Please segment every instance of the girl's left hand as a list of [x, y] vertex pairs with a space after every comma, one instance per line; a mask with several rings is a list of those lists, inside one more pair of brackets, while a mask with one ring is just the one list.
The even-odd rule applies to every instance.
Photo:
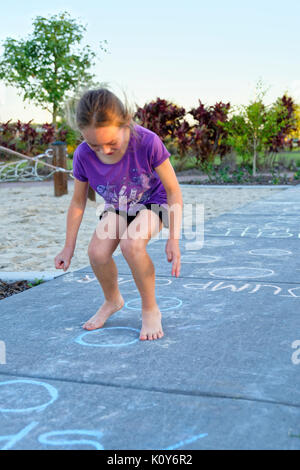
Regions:
[[168, 262], [173, 262], [172, 265], [172, 276], [176, 275], [176, 277], [179, 277], [180, 271], [180, 260], [181, 256], [179, 246], [179, 241], [174, 239], [168, 239], [165, 251], [167, 255], [167, 258]]

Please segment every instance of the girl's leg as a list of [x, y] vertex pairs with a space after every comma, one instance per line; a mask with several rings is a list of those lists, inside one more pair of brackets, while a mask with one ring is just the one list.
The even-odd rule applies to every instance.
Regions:
[[140, 293], [142, 302], [142, 327], [140, 337], [141, 340], [149, 340], [161, 338], [163, 334], [161, 322], [161, 314], [155, 298], [155, 271], [153, 263], [146, 249], [147, 244], [152, 237], [159, 233], [163, 225], [158, 215], [152, 211], [144, 208], [129, 225], [123, 234], [120, 240], [120, 247], [125, 258], [132, 272], [137, 287]]
[[[103, 290], [105, 301], [93, 317], [84, 324], [83, 328], [90, 330], [101, 328], [109, 316], [122, 308], [124, 304], [124, 300], [119, 290], [118, 283], [118, 275], [117, 268], [112, 256], [120, 241], [120, 234], [123, 233], [127, 226], [126, 222], [124, 218], [112, 212], [109, 212], [103, 216], [94, 233], [88, 248], [88, 254], [92, 268]], [[108, 233], [106, 228], [110, 230]]]

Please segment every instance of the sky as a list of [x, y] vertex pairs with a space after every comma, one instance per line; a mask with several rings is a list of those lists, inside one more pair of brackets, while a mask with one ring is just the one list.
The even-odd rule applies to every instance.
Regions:
[[[97, 81], [110, 83], [110, 88], [122, 99], [124, 91], [131, 105], [142, 106], [158, 97], [172, 102], [188, 110], [198, 106], [200, 100], [207, 105], [212, 105], [219, 101], [229, 102], [233, 105], [247, 104], [254, 97], [257, 82], [261, 79], [268, 90], [265, 100], [267, 105], [287, 91], [300, 104], [300, 85], [299, 34], [300, 0], [243, 0], [205, 0], [152, 0], [147, 2], [142, 0], [89, 1], [65, 0], [61, 8], [61, 1], [44, 2], [32, 0], [3, 2], [1, 9], [0, 56], [3, 52], [2, 42], [8, 37], [16, 39], [26, 39], [33, 30], [32, 23], [37, 16], [54, 16], [65, 10], [87, 28], [81, 46], [88, 44], [99, 55], [96, 64], [92, 71], [96, 76]], [[40, 122], [52, 122], [50, 113], [23, 100], [17, 89], [6, 86], [0, 81], [0, 121], [15, 120]], [[106, 39], [109, 53], [102, 52], [98, 44]]]

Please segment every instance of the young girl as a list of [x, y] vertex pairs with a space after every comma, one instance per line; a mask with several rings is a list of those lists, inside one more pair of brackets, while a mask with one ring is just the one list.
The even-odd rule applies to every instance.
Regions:
[[165, 250], [168, 262], [172, 262], [172, 275], [180, 276], [180, 261], [179, 238], [182, 214], [182, 195], [174, 170], [169, 159], [170, 154], [157, 134], [133, 122], [132, 114], [116, 95], [106, 88], [88, 91], [81, 97], [76, 110], [77, 125], [84, 139], [75, 151], [73, 160], [74, 192], [67, 215], [67, 226], [65, 247], [55, 258], [55, 267], [67, 271], [75, 249], [76, 240], [86, 204], [89, 185], [105, 199], [105, 206], [88, 248], [88, 254], [91, 266], [103, 290], [105, 301], [93, 317], [82, 326], [88, 330], [101, 328], [109, 317], [124, 306], [124, 300], [119, 290], [117, 268], [112, 256], [118, 245], [130, 268], [142, 301], [142, 326], [139, 340], [151, 340], [160, 338], [164, 335], [161, 322], [161, 314], [155, 296], [155, 270], [146, 248], [150, 239], [159, 233], [163, 226], [170, 228]]

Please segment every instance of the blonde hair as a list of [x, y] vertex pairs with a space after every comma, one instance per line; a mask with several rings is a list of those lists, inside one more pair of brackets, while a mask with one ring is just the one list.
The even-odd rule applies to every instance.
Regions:
[[133, 120], [134, 113], [128, 104], [128, 101], [125, 95], [125, 104], [112, 92], [106, 88], [98, 88], [85, 91], [79, 100], [76, 109], [76, 123], [79, 130], [81, 130], [89, 126], [98, 127], [113, 126], [120, 127], [129, 127], [131, 132], [137, 137], [139, 136], [134, 128], [135, 124]]

